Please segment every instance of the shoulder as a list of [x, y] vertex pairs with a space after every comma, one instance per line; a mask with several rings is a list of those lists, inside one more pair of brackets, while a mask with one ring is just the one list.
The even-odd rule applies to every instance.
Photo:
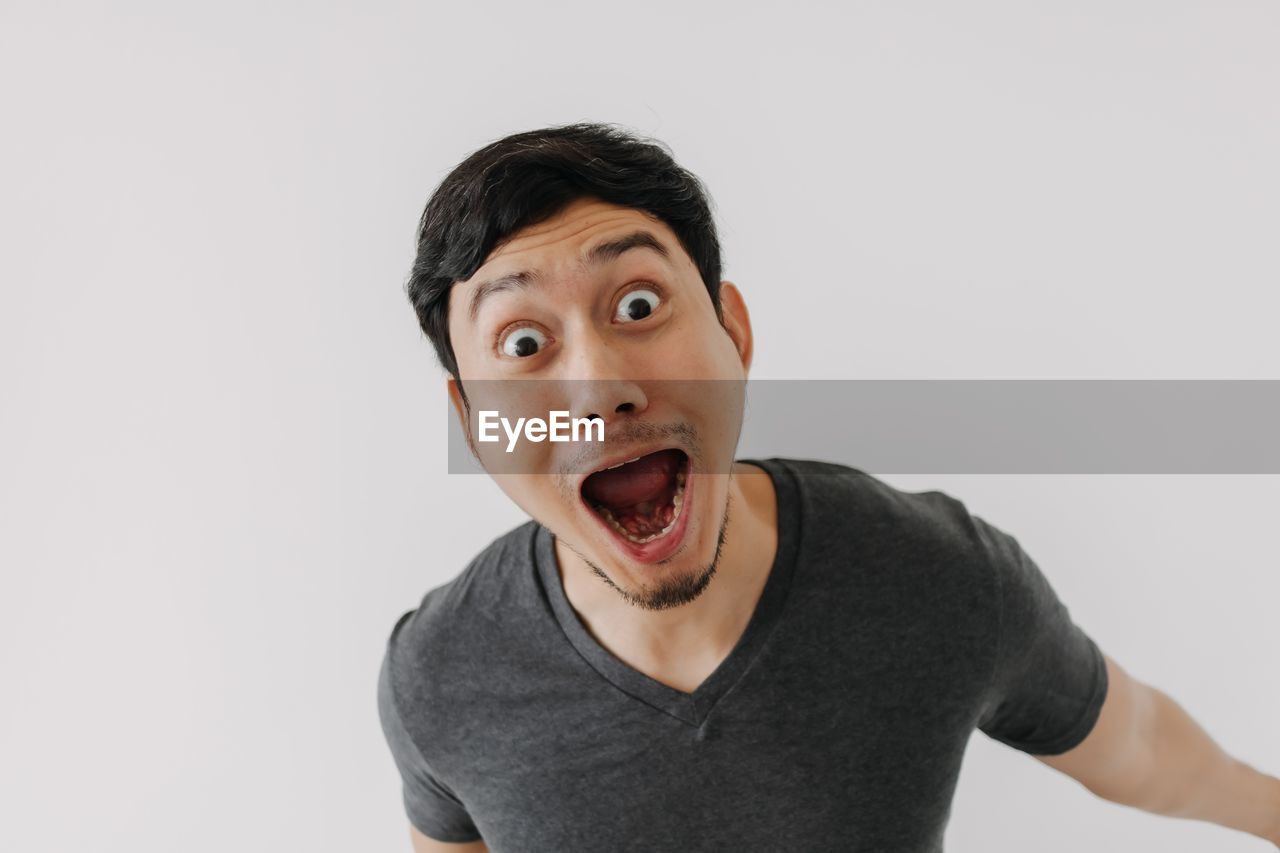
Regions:
[[806, 517], [813, 526], [869, 536], [888, 543], [909, 543], [917, 547], [933, 546], [970, 551], [981, 545], [983, 529], [961, 500], [941, 490], [911, 491], [897, 487], [856, 467], [820, 460], [776, 458], [770, 461], [791, 473], [798, 489]]
[[518, 630], [530, 604], [537, 598], [532, 551], [537, 524], [531, 520], [492, 540], [454, 578], [427, 591], [417, 607], [398, 617], [387, 640], [381, 672], [383, 698], [414, 708], [419, 715], [450, 700], [449, 691], [467, 680], [465, 675], [484, 654], [497, 653], [506, 635]]
[[[999, 602], [999, 584], [978, 521], [960, 500], [938, 489], [916, 491], [900, 488], [859, 469], [835, 463], [791, 459], [777, 461], [794, 474], [802, 508], [798, 591], [791, 592], [806, 624], [830, 637], [824, 648], [845, 650], [838, 654], [851, 668], [864, 665], [935, 679], [935, 687], [952, 691], [953, 699], [987, 681]], [[850, 631], [855, 638], [875, 637], [872, 643], [849, 642]]]
[[941, 490], [904, 490], [853, 466], [814, 460], [779, 459], [770, 460], [791, 473], [801, 509], [799, 514], [802, 572], [818, 594], [849, 607], [850, 600], [873, 601], [890, 610], [917, 609], [930, 601], [953, 615], [957, 607], [967, 617], [988, 618], [998, 602], [1000, 565], [1016, 556], [1011, 540], [973, 514], [963, 501]]

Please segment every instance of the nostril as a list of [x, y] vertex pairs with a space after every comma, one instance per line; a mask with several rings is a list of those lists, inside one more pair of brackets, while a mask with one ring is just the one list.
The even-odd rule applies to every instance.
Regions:
[[626, 402], [628, 403], [623, 403], [617, 406], [615, 410], [617, 413], [632, 412], [635, 407], [633, 403]]
[[593, 413], [586, 416], [586, 420], [604, 420], [599, 414]]

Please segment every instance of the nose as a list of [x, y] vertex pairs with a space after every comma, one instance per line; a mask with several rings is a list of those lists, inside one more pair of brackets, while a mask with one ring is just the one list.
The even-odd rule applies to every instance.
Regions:
[[598, 334], [590, 333], [577, 335], [572, 354], [567, 361], [565, 379], [571, 404], [571, 416], [603, 420], [606, 428], [629, 415], [638, 415], [648, 408], [649, 402], [643, 389], [630, 372], [625, 353]]

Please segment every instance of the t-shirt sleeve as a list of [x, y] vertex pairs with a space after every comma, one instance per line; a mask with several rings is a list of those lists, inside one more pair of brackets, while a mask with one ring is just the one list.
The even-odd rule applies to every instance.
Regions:
[[467, 842], [481, 839], [480, 834], [459, 798], [441, 782], [428, 765], [419, 748], [404, 725], [390, 675], [390, 656], [389, 652], [383, 662], [378, 681], [378, 708], [383, 731], [402, 781], [403, 802], [409, 822], [426, 836], [443, 842]]
[[979, 729], [990, 737], [1016, 749], [1041, 756], [1064, 753], [1084, 740], [1096, 723], [1109, 686], [1103, 654], [1095, 642], [1073, 621], [1069, 612], [1035, 562], [1023, 550], [1015, 538], [973, 515], [981, 550], [997, 582], [998, 609], [993, 673]]

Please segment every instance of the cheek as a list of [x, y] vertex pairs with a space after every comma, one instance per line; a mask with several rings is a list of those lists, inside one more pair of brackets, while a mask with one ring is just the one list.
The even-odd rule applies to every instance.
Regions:
[[[553, 448], [564, 445], [549, 441], [546, 425], [550, 423], [552, 411], [568, 408], [560, 399], [564, 394], [557, 383], [534, 380], [491, 380], [474, 380], [469, 387], [472, 403], [470, 424], [473, 443], [482, 464], [491, 475], [522, 474], [541, 475], [553, 471]], [[531, 440], [526, 426], [533, 418], [543, 422], [542, 441]], [[485, 433], [487, 440], [481, 440], [481, 414], [487, 412]]]
[[660, 373], [678, 378], [699, 379], [740, 378], [743, 371], [741, 361], [731, 339], [712, 315], [708, 322], [702, 319], [673, 321], [668, 334], [663, 336], [654, 346], [652, 352], [646, 354], [646, 358]]
[[[545, 428], [541, 430], [542, 440], [538, 441], [530, 437], [523, 426], [518, 426], [518, 416], [512, 416], [506, 424], [491, 425], [487, 432], [487, 440], [481, 441], [478, 426], [473, 435], [477, 454], [485, 470], [493, 476], [512, 475], [524, 477], [531, 482], [540, 480], [553, 471], [553, 448], [561, 445], [547, 441]], [[509, 430], [515, 430], [514, 439]]]
[[724, 381], [708, 383], [716, 388], [714, 408], [708, 409], [708, 464], [713, 473], [724, 474], [730, 473], [735, 458], [743, 423], [746, 389], [742, 381]]
[[731, 468], [741, 429], [745, 407], [746, 387], [743, 379], [694, 378], [688, 381], [673, 380], [662, 384], [672, 409], [691, 422], [697, 432], [698, 456], [694, 463], [702, 473], [727, 473]]

